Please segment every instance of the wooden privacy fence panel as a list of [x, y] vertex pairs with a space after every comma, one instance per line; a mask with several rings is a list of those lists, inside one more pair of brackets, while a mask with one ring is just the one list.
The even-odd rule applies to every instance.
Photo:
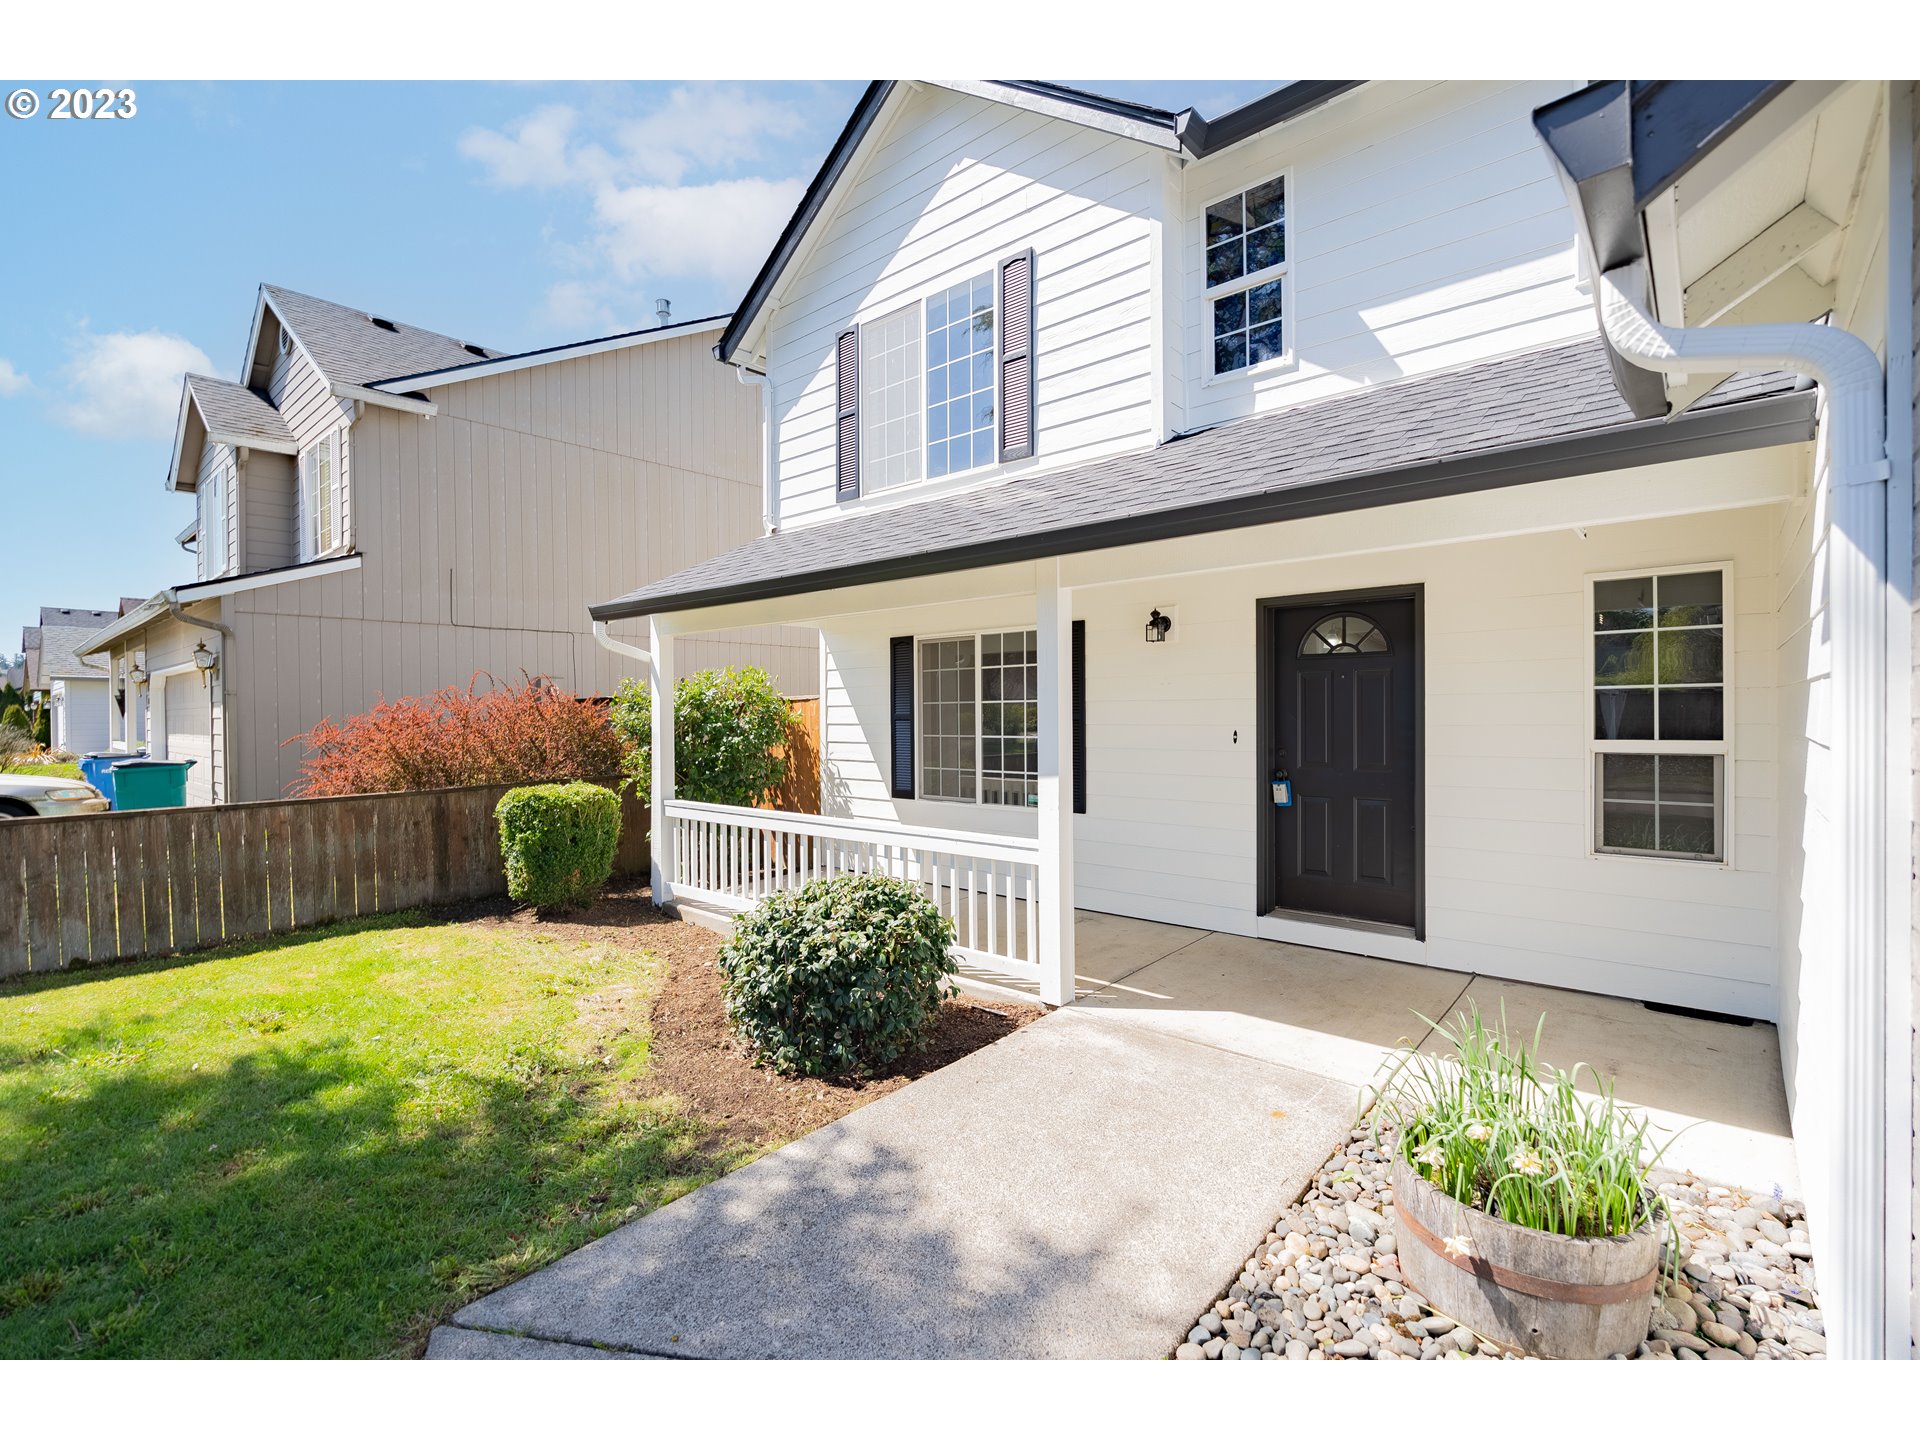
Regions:
[[[359, 916], [505, 893], [495, 807], [510, 785], [427, 791], [0, 822], [0, 976], [189, 950]], [[615, 875], [643, 874], [650, 865], [647, 809], [625, 792]]]

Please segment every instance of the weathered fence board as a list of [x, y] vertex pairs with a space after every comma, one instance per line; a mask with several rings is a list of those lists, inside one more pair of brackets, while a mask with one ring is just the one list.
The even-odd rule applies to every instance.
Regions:
[[[436, 791], [258, 803], [211, 809], [160, 810], [0, 822], [0, 975], [194, 949], [335, 920], [504, 893], [504, 878], [494, 809], [506, 785]], [[626, 793], [615, 874], [644, 874], [650, 864], [646, 808]]]

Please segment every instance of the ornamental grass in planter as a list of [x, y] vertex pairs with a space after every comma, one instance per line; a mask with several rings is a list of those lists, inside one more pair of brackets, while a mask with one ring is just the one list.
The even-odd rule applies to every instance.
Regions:
[[1540, 1356], [1590, 1359], [1635, 1350], [1647, 1335], [1666, 1216], [1648, 1173], [1666, 1147], [1651, 1148], [1649, 1122], [1616, 1103], [1611, 1081], [1595, 1075], [1597, 1095], [1576, 1089], [1583, 1064], [1564, 1072], [1539, 1061], [1543, 1017], [1531, 1040], [1509, 1033], [1504, 1013], [1490, 1028], [1475, 1008], [1460, 1013], [1454, 1026], [1428, 1022], [1453, 1053], [1425, 1055], [1409, 1044], [1390, 1060], [1374, 1113], [1375, 1140], [1390, 1125], [1395, 1207], [1402, 1235], [1401, 1264], [1410, 1284], [1439, 1311], [1491, 1340]]

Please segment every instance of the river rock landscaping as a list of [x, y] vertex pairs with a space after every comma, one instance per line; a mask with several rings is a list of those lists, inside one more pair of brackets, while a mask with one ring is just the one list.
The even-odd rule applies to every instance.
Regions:
[[[1178, 1360], [1523, 1359], [1478, 1337], [1432, 1309], [1407, 1286], [1400, 1272], [1387, 1133], [1355, 1128], [1346, 1146], [1329, 1157], [1302, 1198], [1280, 1215], [1225, 1294], [1199, 1317], [1172, 1353]], [[1824, 1358], [1825, 1344], [1804, 1207], [1777, 1194], [1754, 1195], [1703, 1181], [1690, 1174], [1656, 1169], [1653, 1175], [1679, 1229], [1679, 1276], [1671, 1285], [1657, 1285], [1645, 1340], [1630, 1358], [1692, 1361]]]

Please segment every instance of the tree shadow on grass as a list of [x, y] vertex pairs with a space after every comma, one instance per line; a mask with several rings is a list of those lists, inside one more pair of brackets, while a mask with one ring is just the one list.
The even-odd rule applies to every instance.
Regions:
[[443, 1057], [399, 1077], [366, 1061], [345, 1041], [275, 1045], [208, 1072], [156, 1076], [137, 1066], [118, 1067], [95, 1031], [77, 1032], [54, 1041], [54, 1049], [105, 1056], [89, 1074], [23, 1051], [0, 1052], [0, 1067], [40, 1066], [47, 1083], [31, 1093], [19, 1086], [0, 1162], [0, 1356], [306, 1357], [376, 1355], [416, 1351], [435, 1317], [707, 1179], [688, 1126], [643, 1104], [607, 1105], [579, 1064], [525, 1045], [483, 1061]]

